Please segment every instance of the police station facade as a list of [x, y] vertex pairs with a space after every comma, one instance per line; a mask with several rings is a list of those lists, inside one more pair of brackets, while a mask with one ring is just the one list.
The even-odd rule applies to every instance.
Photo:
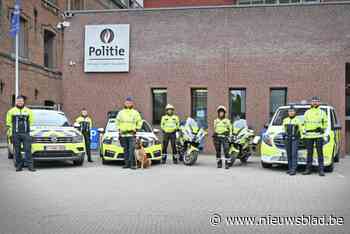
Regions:
[[[231, 117], [237, 114], [247, 119], [249, 124], [257, 131], [268, 121], [273, 112], [279, 105], [308, 99], [316, 94], [325, 102], [335, 107], [345, 135], [346, 76], [350, 77], [345, 65], [350, 62], [350, 4], [342, 3], [255, 7], [212, 7], [192, 8], [74, 12], [72, 17], [67, 19], [72, 24], [64, 31], [63, 96], [64, 109], [71, 118], [77, 115], [82, 107], [88, 108], [98, 127], [104, 127], [107, 112], [122, 107], [125, 96], [133, 96], [136, 106], [146, 120], [157, 126], [164, 106], [169, 103], [175, 106], [177, 112], [182, 118], [191, 115], [208, 124], [210, 137], [212, 133], [212, 124], [216, 116], [216, 107], [222, 104], [228, 107]], [[213, 152], [213, 145], [208, 140], [206, 152]], [[118, 39], [117, 45], [111, 42]], [[96, 30], [92, 34], [87, 30]], [[342, 149], [345, 150], [345, 138]], [[125, 28], [120, 31], [120, 26]]]

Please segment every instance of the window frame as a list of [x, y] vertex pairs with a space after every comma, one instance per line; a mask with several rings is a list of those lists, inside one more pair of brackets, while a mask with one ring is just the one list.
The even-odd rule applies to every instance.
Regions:
[[271, 87], [269, 91], [269, 119], [272, 119], [273, 116], [276, 111], [272, 112], [272, 92], [275, 91], [279, 90], [283, 90], [285, 91], [284, 96], [285, 101], [284, 102], [281, 106], [286, 105], [287, 105], [288, 101], [288, 88], [286, 87]]
[[[57, 66], [57, 62], [56, 64], [57, 58], [57, 34], [53, 31], [49, 29], [45, 28], [43, 31], [43, 66], [46, 68], [51, 69], [55, 69]], [[52, 59], [51, 57], [52, 62], [48, 57], [48, 64], [46, 64], [46, 36], [45, 38], [47, 32], [48, 33], [52, 35], [52, 39], [51, 37], [52, 43], [52, 49]], [[49, 63], [51, 62], [52, 64]]]
[[197, 105], [194, 105], [194, 94], [198, 91], [205, 91], [202, 93], [206, 93], [206, 101], [205, 113], [204, 122], [198, 124], [204, 124], [204, 126], [200, 126], [206, 128], [207, 128], [208, 124], [208, 88], [199, 87], [195, 87], [190, 89], [191, 99], [191, 103], [190, 116], [198, 122], [198, 120], [195, 109], [193, 108]]
[[[161, 118], [165, 113], [165, 107], [167, 104], [168, 98], [167, 96], [168, 92], [167, 88], [158, 87], [156, 88], [151, 88], [152, 107], [152, 124], [156, 125], [160, 125], [161, 119]], [[163, 111], [161, 109], [159, 121], [154, 117], [156, 117], [155, 104], [155, 92], [153, 91], [157, 91], [157, 90], [161, 92], [163, 91], [162, 95], [163, 94], [165, 94], [165, 101]]]
[[229, 111], [228, 115], [232, 122], [234, 121], [234, 119], [232, 115], [231, 102], [231, 91], [244, 91], [244, 112], [239, 114], [241, 119], [246, 119], [247, 115], [247, 88], [243, 87], [231, 87], [233, 88], [229, 88], [229, 96], [228, 94], [229, 102], [228, 101], [229, 106], [228, 111]]

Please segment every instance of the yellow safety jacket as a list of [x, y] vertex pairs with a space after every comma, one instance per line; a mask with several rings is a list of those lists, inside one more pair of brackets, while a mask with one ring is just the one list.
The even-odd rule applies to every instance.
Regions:
[[285, 117], [283, 121], [283, 127], [286, 134], [288, 131], [288, 125], [293, 125], [297, 126], [295, 134], [292, 135], [296, 136], [300, 136], [301, 139], [303, 136], [303, 124], [301, 120], [297, 117], [292, 118], [288, 117]]
[[93, 123], [91, 118], [88, 116], [86, 117], [80, 116], [76, 118], [75, 123], [79, 124], [81, 128], [80, 130], [83, 132], [88, 131], [89, 133], [92, 127], [92, 123]]
[[228, 118], [224, 118], [222, 119], [218, 118], [214, 120], [214, 133], [218, 136], [230, 136], [232, 133], [232, 125], [229, 119]]
[[176, 115], [163, 115], [161, 119], [161, 129], [166, 133], [172, 133], [178, 130], [179, 128], [180, 121], [178, 116]]
[[119, 131], [122, 137], [123, 136], [133, 136], [136, 132], [137, 130], [141, 129], [142, 125], [142, 120], [141, 116], [138, 111], [132, 108], [130, 109], [125, 108], [119, 112], [116, 118], [116, 127]]
[[7, 112], [6, 119], [6, 125], [8, 129], [8, 134], [10, 135], [14, 132], [22, 132], [29, 133], [30, 129], [30, 126], [32, 126], [34, 121], [33, 113], [32, 112], [29, 108], [25, 107], [22, 108], [14, 107]]
[[328, 118], [326, 112], [324, 111], [319, 107], [315, 108], [311, 108], [305, 112], [304, 117], [304, 138], [312, 139], [315, 138], [319, 138], [324, 136], [324, 131], [327, 129], [328, 125]]

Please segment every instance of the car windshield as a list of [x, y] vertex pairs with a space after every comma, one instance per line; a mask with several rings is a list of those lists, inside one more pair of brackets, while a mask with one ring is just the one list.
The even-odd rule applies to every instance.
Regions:
[[[106, 132], [115, 132], [117, 131], [115, 121], [114, 119], [110, 119], [107, 124], [106, 128]], [[152, 132], [152, 129], [149, 124], [145, 121], [144, 120], [141, 128], [139, 131], [140, 132]]]
[[64, 113], [55, 111], [45, 110], [32, 110], [34, 119], [33, 126], [70, 126], [70, 124]]
[[[282, 108], [284, 109], [279, 109], [273, 120], [272, 125], [275, 126], [281, 126], [283, 123], [283, 119], [287, 117], [288, 115], [288, 108]], [[300, 119], [303, 123], [304, 119], [304, 116], [305, 112], [310, 108], [302, 107], [304, 108], [299, 107], [301, 108], [296, 108], [296, 117]], [[320, 108], [323, 110], [327, 113], [327, 109], [325, 108]]]

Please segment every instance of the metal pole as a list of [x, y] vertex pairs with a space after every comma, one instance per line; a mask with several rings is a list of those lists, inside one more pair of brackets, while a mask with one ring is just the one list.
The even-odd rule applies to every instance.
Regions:
[[15, 41], [16, 39], [15, 45], [16, 43], [15, 48], [16, 46], [15, 51], [16, 49], [15, 65], [15, 94], [16, 98], [19, 94], [19, 47], [18, 49], [19, 45], [19, 40], [18, 33], [17, 31], [16, 36]]

